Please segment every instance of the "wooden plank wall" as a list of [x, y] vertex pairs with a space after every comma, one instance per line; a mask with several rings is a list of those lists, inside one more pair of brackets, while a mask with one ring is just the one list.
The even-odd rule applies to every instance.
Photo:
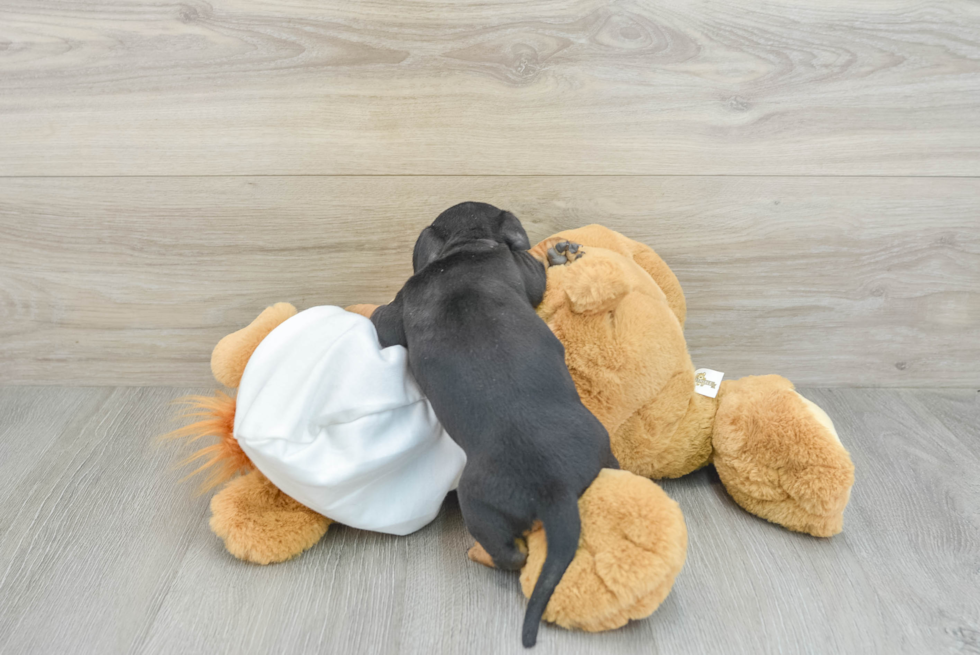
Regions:
[[0, 384], [208, 385], [208, 355], [215, 341], [276, 300], [301, 306], [387, 300], [408, 274], [411, 244], [419, 229], [449, 204], [466, 199], [491, 201], [516, 211], [535, 239], [580, 223], [601, 222], [650, 244], [675, 268], [689, 298], [688, 337], [695, 363], [736, 375], [776, 372], [811, 386], [980, 386], [980, 30], [980, 4], [966, 0], [887, 2], [612, 2], [605, 0], [526, 2], [225, 0], [161, 3], [154, 0], [3, 0], [0, 4]]

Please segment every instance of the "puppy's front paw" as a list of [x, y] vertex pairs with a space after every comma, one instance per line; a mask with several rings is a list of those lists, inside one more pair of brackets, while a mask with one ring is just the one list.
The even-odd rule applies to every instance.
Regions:
[[547, 257], [550, 266], [565, 265], [573, 262], [585, 254], [585, 250], [580, 244], [564, 240], [547, 249]]

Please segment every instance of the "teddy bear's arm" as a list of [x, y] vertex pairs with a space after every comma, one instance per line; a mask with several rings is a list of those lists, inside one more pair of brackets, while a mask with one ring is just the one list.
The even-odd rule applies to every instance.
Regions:
[[547, 248], [562, 240], [567, 240], [598, 248], [603, 248], [617, 252], [622, 255], [631, 258], [651, 276], [666, 296], [669, 306], [683, 328], [686, 317], [686, 301], [680, 285], [675, 275], [659, 255], [648, 246], [601, 225], [594, 224], [579, 228], [563, 231], [542, 241], [532, 249], [532, 253], [543, 259]]
[[637, 247], [633, 254], [633, 258], [655, 281], [664, 293], [669, 306], [683, 328], [686, 318], [686, 300], [679, 282], [674, 273], [660, 257], [657, 253], [644, 244], [637, 243]]
[[380, 344], [384, 348], [394, 345], [401, 345], [407, 348], [407, 341], [404, 330], [401, 296], [400, 292], [390, 304], [380, 306], [372, 312], [370, 319], [377, 331]]

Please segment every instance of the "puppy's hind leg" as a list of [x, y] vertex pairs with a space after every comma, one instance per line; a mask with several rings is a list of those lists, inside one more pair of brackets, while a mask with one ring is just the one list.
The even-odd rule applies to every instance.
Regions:
[[527, 557], [526, 545], [522, 536], [523, 532], [516, 528], [513, 521], [480, 501], [467, 502], [465, 494], [459, 493], [460, 505], [467, 528], [482, 549], [474, 547], [470, 554], [471, 559], [485, 565], [491, 565], [486, 556], [492, 561], [492, 566], [506, 570], [520, 570], [525, 564]]
[[[504, 570], [518, 570], [522, 569], [527, 559], [527, 548], [523, 538], [512, 533], [507, 534], [489, 530], [483, 530], [475, 527], [470, 529], [479, 546], [483, 546], [483, 551], [488, 555], [494, 567]], [[479, 558], [475, 561], [485, 564], [488, 564]], [[479, 549], [475, 549], [474, 553], [479, 553]]]

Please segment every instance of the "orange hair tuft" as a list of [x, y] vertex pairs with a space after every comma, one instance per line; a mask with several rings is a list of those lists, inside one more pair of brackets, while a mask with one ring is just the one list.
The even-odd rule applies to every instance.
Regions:
[[181, 480], [182, 482], [199, 473], [210, 471], [200, 488], [201, 494], [233, 478], [238, 474], [252, 470], [254, 466], [241, 448], [233, 433], [236, 405], [236, 399], [221, 391], [217, 391], [214, 396], [186, 396], [175, 402], [188, 408], [178, 418], [199, 418], [195, 422], [161, 436], [161, 439], [180, 439], [193, 443], [205, 437], [216, 437], [218, 442], [202, 448], [179, 462], [178, 466], [182, 467], [205, 459], [203, 463]]

